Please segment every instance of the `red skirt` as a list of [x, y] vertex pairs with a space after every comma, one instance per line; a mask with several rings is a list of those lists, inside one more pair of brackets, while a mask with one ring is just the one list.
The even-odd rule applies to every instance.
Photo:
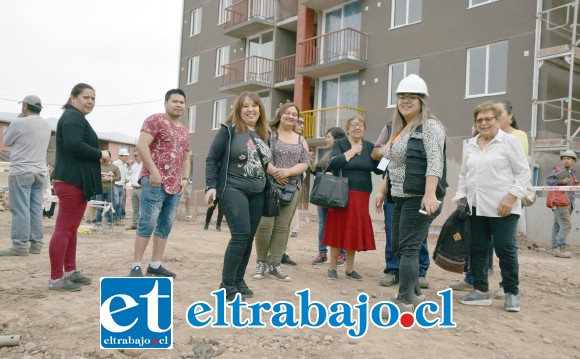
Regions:
[[339, 209], [328, 209], [325, 228], [323, 238], [323, 244], [329, 246], [337, 248], [342, 248], [346, 250], [355, 250], [360, 251], [376, 249], [374, 233], [369, 212], [369, 203], [370, 193], [353, 190], [349, 190], [348, 207]]

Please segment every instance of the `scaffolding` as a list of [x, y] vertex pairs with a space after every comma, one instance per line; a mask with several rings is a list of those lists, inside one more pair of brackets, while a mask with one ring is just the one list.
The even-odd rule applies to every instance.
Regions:
[[578, 24], [579, 6], [580, 0], [576, 0], [565, 3], [555, 0], [537, 0], [533, 81], [531, 137], [532, 141], [531, 155], [534, 162], [544, 153], [558, 154], [563, 151], [569, 149], [580, 153], [580, 99], [574, 96], [580, 93], [580, 57]]

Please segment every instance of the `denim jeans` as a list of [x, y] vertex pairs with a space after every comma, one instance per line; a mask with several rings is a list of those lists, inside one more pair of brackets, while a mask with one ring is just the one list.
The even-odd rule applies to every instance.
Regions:
[[126, 195], [124, 186], [119, 185], [115, 185], [114, 188], [114, 201], [116, 204], [114, 205], [115, 210], [114, 219], [115, 221], [119, 221], [121, 220], [123, 215], [124, 215], [124, 208], [126, 199]]
[[[493, 269], [493, 256], [494, 250], [493, 237], [492, 239], [489, 247], [489, 251], [488, 258], [489, 258], [488, 265], [488, 272]], [[464, 280], [465, 282], [473, 285], [474, 281], [473, 272], [471, 268], [471, 263], [469, 263], [467, 271], [465, 272], [465, 276]], [[500, 283], [500, 287], [504, 287], [501, 281]]]
[[140, 204], [141, 192], [141, 188], [134, 188], [132, 189], [131, 200], [133, 215], [132, 216], [132, 225], [137, 226], [139, 221], [140, 215]]
[[[392, 221], [395, 205], [394, 203], [389, 203], [385, 201], [383, 206], [384, 212], [384, 219], [386, 236], [385, 255], [385, 260], [386, 266], [384, 272], [385, 274], [390, 273], [399, 274], [399, 263], [397, 258], [394, 254], [392, 248]], [[425, 276], [430, 265], [429, 251], [428, 247], [427, 238], [426, 236], [419, 252], [419, 277]]]
[[[318, 253], [322, 253], [326, 256], [328, 251], [327, 246], [322, 243], [324, 235], [326, 220], [328, 209], [323, 207], [317, 207], [318, 219]], [[338, 255], [345, 255], [345, 250], [341, 248]]]
[[571, 229], [571, 219], [570, 221], [571, 210], [570, 206], [556, 206], [552, 209], [554, 214], [554, 220], [552, 232], [552, 247], [554, 248], [566, 245], [566, 236], [570, 233]]
[[247, 287], [244, 277], [251, 253], [254, 237], [262, 217], [264, 197], [264, 193], [248, 194], [231, 187], [226, 187], [222, 197], [219, 200], [219, 205], [225, 215], [231, 233], [231, 237], [225, 252], [224, 256], [221, 287], [226, 289], [226, 295], [235, 294], [239, 288]]
[[169, 194], [164, 190], [162, 185], [154, 186], [149, 185], [149, 177], [143, 177], [141, 180], [142, 187], [140, 207], [141, 213], [136, 234], [141, 237], [149, 238], [152, 234], [157, 237], [167, 239], [170, 233], [177, 209], [180, 202], [180, 194]]
[[43, 214], [43, 194], [45, 177], [45, 173], [26, 173], [17, 175], [9, 175], [10, 210], [12, 214], [11, 234], [12, 244], [12, 249], [21, 251], [24, 250], [28, 251], [29, 247], [41, 248], [43, 244], [43, 228], [42, 224]]
[[506, 217], [491, 217], [477, 216], [476, 207], [472, 207], [472, 213], [470, 218], [472, 238], [471, 259], [471, 263], [474, 279], [474, 288], [483, 292], [489, 292], [489, 285], [487, 280], [489, 247], [492, 237], [496, 254], [499, 259], [499, 264], [502, 276], [502, 282], [505, 293], [519, 294], [519, 273], [516, 232], [516, 228], [519, 215], [513, 214]]
[[419, 267], [419, 254], [423, 242], [428, 235], [430, 225], [434, 218], [441, 212], [442, 204], [434, 214], [429, 216], [419, 213], [422, 197], [393, 197], [395, 204], [392, 226], [392, 239], [393, 251], [396, 255], [399, 261], [399, 292], [396, 299], [404, 303], [409, 304], [414, 303], [414, 295], [420, 295], [421, 292], [418, 281]]
[[[110, 188], [103, 188], [103, 193], [96, 196], [96, 201], [105, 201], [111, 203], [116, 212], [117, 205], [114, 194], [114, 189]], [[102, 217], [103, 209], [101, 208], [97, 208], [96, 222], [100, 224], [102, 221]], [[113, 214], [111, 210], [106, 212], [107, 220], [107, 224], [112, 224], [113, 220]]]

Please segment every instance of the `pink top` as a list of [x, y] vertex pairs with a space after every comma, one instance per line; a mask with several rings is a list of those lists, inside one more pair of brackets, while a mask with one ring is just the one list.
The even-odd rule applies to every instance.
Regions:
[[[165, 191], [169, 194], [177, 194], [181, 189], [182, 171], [182, 164], [184, 156], [190, 149], [189, 133], [185, 126], [177, 126], [167, 119], [164, 113], [150, 115], [144, 122], [141, 130], [155, 137], [149, 147], [152, 159], [159, 171], [162, 179], [162, 185]], [[140, 177], [149, 176], [150, 172], [143, 166]]]

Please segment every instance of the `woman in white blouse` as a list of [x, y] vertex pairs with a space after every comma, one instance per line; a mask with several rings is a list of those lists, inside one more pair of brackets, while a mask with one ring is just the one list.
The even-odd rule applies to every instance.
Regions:
[[531, 175], [522, 146], [517, 138], [502, 131], [499, 125], [501, 110], [497, 105], [490, 101], [478, 105], [474, 111], [474, 121], [479, 134], [468, 141], [459, 177], [458, 191], [454, 198], [460, 206], [466, 206], [471, 212], [471, 228], [472, 236], [471, 263], [474, 279], [474, 291], [458, 299], [460, 303], [468, 305], [491, 305], [492, 301], [489, 291], [487, 276], [488, 250], [492, 237], [502, 274], [504, 287], [506, 295], [504, 303], [506, 311], [519, 311], [519, 276], [516, 235], [516, 225], [519, 217], [522, 213], [521, 200], [525, 192], [525, 185], [530, 182]]

